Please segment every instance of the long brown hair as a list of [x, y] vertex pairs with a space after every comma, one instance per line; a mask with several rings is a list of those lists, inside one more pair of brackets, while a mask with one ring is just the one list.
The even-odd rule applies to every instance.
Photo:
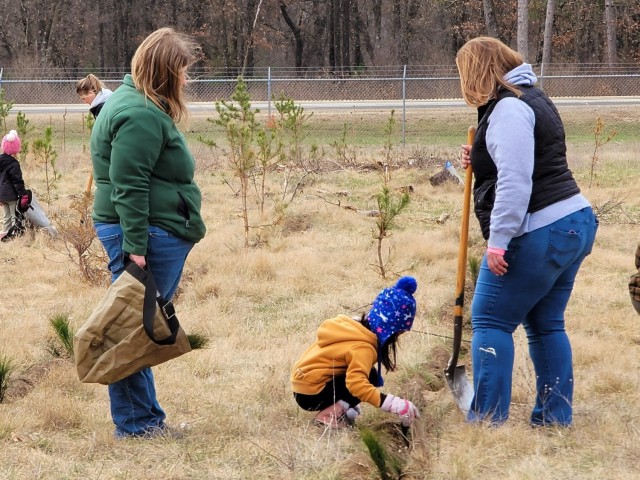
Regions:
[[525, 62], [522, 55], [495, 38], [487, 37], [478, 37], [467, 42], [457, 53], [456, 62], [460, 75], [460, 79], [463, 98], [468, 105], [478, 107], [486, 104], [490, 99], [495, 98], [499, 87], [505, 88], [520, 96], [521, 92], [515, 87], [504, 80], [504, 75]]
[[[388, 338], [385, 344], [379, 347], [379, 352], [380, 360], [387, 372], [395, 371], [397, 367], [396, 365], [398, 337], [402, 332], [396, 332]], [[362, 325], [371, 330], [370, 324], [365, 315], [363, 313], [360, 321]]]
[[196, 53], [199, 47], [188, 36], [178, 33], [171, 28], [165, 27], [157, 30], [150, 34], [140, 45], [136, 51], [132, 60], [131, 67], [133, 80], [137, 89], [144, 93], [146, 97], [163, 110], [176, 122], [187, 116], [187, 109], [181, 77], [181, 71], [196, 62]]
[[101, 80], [93, 74], [89, 74], [84, 78], [78, 81], [76, 85], [76, 93], [79, 95], [86, 95], [92, 92], [96, 94], [106, 87]]

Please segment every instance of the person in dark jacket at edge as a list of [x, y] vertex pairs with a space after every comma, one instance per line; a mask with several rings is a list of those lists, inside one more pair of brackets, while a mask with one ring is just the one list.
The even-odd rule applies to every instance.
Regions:
[[4, 241], [19, 235], [23, 232], [17, 226], [16, 209], [18, 202], [23, 201], [28, 202], [26, 189], [21, 168], [18, 160], [15, 156], [21, 151], [21, 140], [16, 130], [11, 130], [8, 134], [3, 137], [0, 146], [2, 150], [2, 154], [0, 154], [0, 203], [3, 208], [3, 219], [2, 230], [0, 230], [0, 239]]

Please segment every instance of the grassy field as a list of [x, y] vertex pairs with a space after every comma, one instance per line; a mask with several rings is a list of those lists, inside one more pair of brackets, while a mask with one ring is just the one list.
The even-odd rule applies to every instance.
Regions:
[[[534, 400], [534, 377], [522, 328], [516, 332], [516, 358], [511, 419], [500, 429], [468, 425], [456, 407], [442, 377], [449, 357], [451, 335], [462, 194], [460, 185], [431, 186], [429, 179], [447, 159], [456, 159], [472, 114], [460, 117], [450, 118], [440, 137], [428, 132], [405, 148], [393, 148], [392, 188], [413, 187], [409, 209], [400, 215], [392, 236], [383, 242], [391, 259], [389, 279], [375, 273], [376, 251], [372, 233], [376, 219], [364, 213], [373, 209], [383, 181], [373, 166], [382, 154], [379, 126], [363, 139], [348, 141], [357, 154], [350, 164], [343, 164], [330, 146], [349, 119], [324, 117], [314, 130], [338, 132], [321, 145], [325, 152], [291, 204], [284, 210], [280, 207], [285, 170], [276, 169], [269, 174], [268, 208], [262, 217], [251, 208], [251, 248], [244, 248], [240, 201], [222, 148], [211, 150], [196, 140], [199, 135], [217, 135], [210, 123], [195, 117], [186, 133], [198, 162], [197, 181], [203, 192], [203, 213], [209, 232], [190, 255], [175, 303], [180, 320], [187, 331], [209, 335], [210, 346], [154, 368], [158, 395], [172, 426], [184, 426], [185, 438], [114, 441], [105, 386], [80, 384], [71, 359], [52, 357], [49, 346], [54, 341], [48, 320], [57, 315], [67, 316], [75, 329], [87, 319], [107, 287], [86, 282], [61, 239], [52, 239], [40, 231], [0, 246], [1, 297], [0, 310], [0, 358], [10, 359], [15, 367], [4, 402], [0, 404], [0, 479], [372, 479], [381, 478], [361, 439], [371, 430], [402, 473], [388, 478], [419, 479], [633, 479], [640, 470], [640, 320], [631, 306], [626, 286], [640, 234], [640, 202], [637, 191], [640, 180], [640, 147], [637, 140], [615, 140], [599, 149], [592, 177], [594, 142], [586, 133], [569, 138], [570, 163], [582, 189], [600, 213], [601, 224], [593, 254], [585, 261], [566, 315], [574, 352], [575, 386], [575, 425], [569, 429], [530, 429], [527, 419]], [[320, 322], [339, 313], [358, 315], [367, 310], [378, 292], [402, 274], [418, 278], [418, 310], [413, 331], [401, 337], [398, 371], [387, 375], [383, 391], [411, 398], [423, 413], [405, 441], [396, 418], [367, 405], [354, 430], [326, 431], [312, 425], [312, 415], [297, 408], [288, 383], [290, 367], [313, 338]], [[23, 164], [27, 185], [36, 191], [48, 214], [70, 218], [69, 203], [84, 191], [90, 169], [81, 118], [32, 118], [33, 126], [54, 125], [59, 179], [51, 192], [51, 204], [42, 201], [46, 192], [42, 165], [30, 157]], [[480, 258], [485, 248], [477, 223], [472, 217], [469, 258]], [[388, 114], [367, 117], [367, 124], [384, 125]], [[467, 309], [471, 302], [472, 282], [467, 274]], [[574, 119], [589, 125], [581, 110]], [[418, 119], [428, 124], [444, 116]], [[464, 338], [469, 339], [468, 313]]]

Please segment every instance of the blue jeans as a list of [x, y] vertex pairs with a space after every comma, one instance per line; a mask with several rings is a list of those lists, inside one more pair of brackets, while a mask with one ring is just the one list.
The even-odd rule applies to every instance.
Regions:
[[570, 425], [572, 421], [573, 372], [571, 346], [565, 330], [564, 313], [572, 291], [576, 275], [583, 260], [592, 250], [598, 225], [598, 221], [591, 208], [584, 208], [549, 225], [512, 239], [505, 254], [508, 270], [504, 276], [497, 276], [488, 269], [486, 257], [483, 259], [472, 303], [472, 346], [473, 380], [475, 393], [468, 416], [469, 421], [489, 421], [498, 425], [508, 419], [511, 396], [514, 355], [513, 332], [521, 323], [526, 331], [530, 355], [536, 375], [536, 401], [530, 419], [531, 425]]
[[[159, 428], [164, 428], [165, 413], [157, 401], [153, 375], [150, 367], [142, 370], [108, 386], [112, 418], [115, 425], [115, 437], [140, 436]], [[194, 244], [179, 238], [155, 226], [149, 226], [149, 234], [146, 259], [155, 279], [158, 290], [163, 297], [171, 300], [179, 283], [187, 256]], [[109, 260], [108, 267], [111, 273], [113, 282], [124, 270], [123, 232], [119, 224], [96, 223], [95, 227], [97, 236], [108, 254]]]

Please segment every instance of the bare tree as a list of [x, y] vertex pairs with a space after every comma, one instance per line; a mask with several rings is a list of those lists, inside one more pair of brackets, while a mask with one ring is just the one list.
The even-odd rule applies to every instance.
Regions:
[[522, 54], [525, 60], [528, 61], [529, 54], [528, 49], [529, 34], [528, 21], [528, 12], [529, 0], [517, 0], [517, 51]]
[[637, 63], [640, 58], [640, 0], [492, 0], [256, 0], [101, 0], [87, 3], [80, 0], [6, 0], [0, 10], [0, 65], [6, 68], [26, 70], [36, 67], [54, 67], [64, 74], [82, 69], [127, 69], [137, 46], [154, 29], [167, 25], [194, 36], [202, 47], [203, 57], [199, 65], [206, 68], [226, 67], [228, 75], [251, 74], [254, 65], [328, 67], [337, 72], [347, 72], [355, 66], [414, 64], [447, 64], [452, 62], [456, 52], [469, 38], [484, 34], [496, 37], [518, 49], [528, 62], [560, 62], [620, 62]]
[[617, 51], [616, 44], [617, 40], [616, 35], [616, 8], [613, 0], [605, 0], [605, 21], [606, 27], [607, 61], [609, 64], [613, 64], [617, 62]]
[[485, 22], [488, 36], [496, 38], [499, 38], [497, 22], [495, 13], [494, 0], [483, 0], [483, 6]]
[[301, 27], [294, 22], [289, 13], [288, 8], [285, 2], [281, 0], [279, 3], [280, 10], [285, 21], [285, 22], [290, 29], [294, 38], [294, 52], [296, 69], [300, 72], [299, 68], [303, 66], [304, 43]]
[[542, 62], [543, 68], [550, 64], [552, 55], [552, 45], [556, 4], [557, 0], [548, 0], [547, 5], [545, 21], [543, 47]]

